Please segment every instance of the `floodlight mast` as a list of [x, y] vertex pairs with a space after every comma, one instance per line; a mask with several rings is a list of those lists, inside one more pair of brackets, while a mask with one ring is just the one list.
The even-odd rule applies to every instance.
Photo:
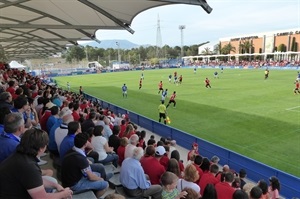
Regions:
[[181, 58], [184, 56], [183, 51], [183, 45], [184, 41], [183, 30], [187, 27], [184, 25], [179, 25], [179, 29], [181, 32]]
[[121, 63], [120, 50], [120, 46], [119, 42], [116, 42], [116, 44], [118, 48], [117, 51], [118, 49], [117, 53], [118, 51], [118, 59], [119, 65]]

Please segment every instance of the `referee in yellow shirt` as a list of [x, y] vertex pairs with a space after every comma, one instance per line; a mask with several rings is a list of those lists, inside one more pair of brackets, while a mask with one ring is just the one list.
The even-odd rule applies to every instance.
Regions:
[[164, 120], [164, 124], [166, 124], [166, 120], [167, 110], [165, 104], [164, 106], [164, 102], [163, 100], [159, 106], [158, 105], [159, 117], [159, 122], [161, 122], [161, 118], [165, 119]]

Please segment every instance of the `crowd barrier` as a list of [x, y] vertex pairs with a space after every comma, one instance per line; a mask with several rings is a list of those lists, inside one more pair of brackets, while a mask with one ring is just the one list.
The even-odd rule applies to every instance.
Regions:
[[193, 142], [198, 143], [199, 147], [200, 154], [204, 157], [208, 157], [209, 158], [216, 154], [220, 159], [220, 164], [222, 165], [227, 164], [236, 171], [238, 171], [243, 168], [247, 170], [247, 178], [255, 182], [257, 182], [261, 179], [268, 181], [269, 177], [274, 176], [278, 177], [280, 181], [281, 185], [281, 189], [280, 194], [286, 198], [290, 199], [296, 197], [300, 198], [300, 178], [274, 168], [244, 156], [237, 153], [204, 140], [182, 131], [163, 124], [133, 112], [128, 112], [128, 110], [122, 108], [108, 102], [102, 100], [90, 95], [85, 93], [85, 98], [94, 101], [98, 101], [102, 107], [107, 108], [118, 114], [129, 114], [130, 120], [136, 124], [150, 131], [163, 137], [170, 137], [175, 140], [176, 140], [177, 144], [189, 150]]

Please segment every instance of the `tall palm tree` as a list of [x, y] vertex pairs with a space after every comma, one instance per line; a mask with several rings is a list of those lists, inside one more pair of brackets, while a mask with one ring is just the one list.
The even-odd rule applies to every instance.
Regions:
[[220, 41], [218, 44], [214, 46], [214, 50], [213, 50], [215, 54], [221, 54], [222, 46]]
[[225, 45], [224, 46], [221, 50], [221, 53], [224, 54], [230, 54], [232, 52], [236, 52], [236, 48], [235, 47], [230, 44], [232, 43], [229, 43]]
[[201, 53], [204, 55], [208, 55], [212, 54], [212, 52], [209, 47], [208, 47], [204, 48], [204, 49]]
[[243, 42], [242, 40], [239, 46], [239, 49], [240, 53], [253, 53], [251, 52], [253, 47], [252, 41], [248, 40], [244, 40]]

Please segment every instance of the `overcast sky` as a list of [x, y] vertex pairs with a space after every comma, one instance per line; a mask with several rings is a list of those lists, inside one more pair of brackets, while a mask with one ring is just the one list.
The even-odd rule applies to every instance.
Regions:
[[99, 40], [116, 39], [124, 39], [140, 45], [147, 44], [156, 45], [157, 29], [157, 19], [159, 14], [162, 46], [166, 44], [172, 46], [181, 45], [181, 37], [179, 25], [185, 25], [186, 27], [183, 32], [184, 40], [184, 45], [189, 45], [198, 44], [207, 41], [215, 44], [221, 38], [261, 32], [265, 32], [289, 29], [298, 29], [300, 32], [300, 0], [207, 0], [208, 4], [214, 9], [209, 15], [200, 7], [187, 5], [165, 6], [150, 9], [141, 13], [134, 18], [131, 27], [135, 32], [133, 35], [125, 30], [119, 31], [97, 31], [96, 35]]

